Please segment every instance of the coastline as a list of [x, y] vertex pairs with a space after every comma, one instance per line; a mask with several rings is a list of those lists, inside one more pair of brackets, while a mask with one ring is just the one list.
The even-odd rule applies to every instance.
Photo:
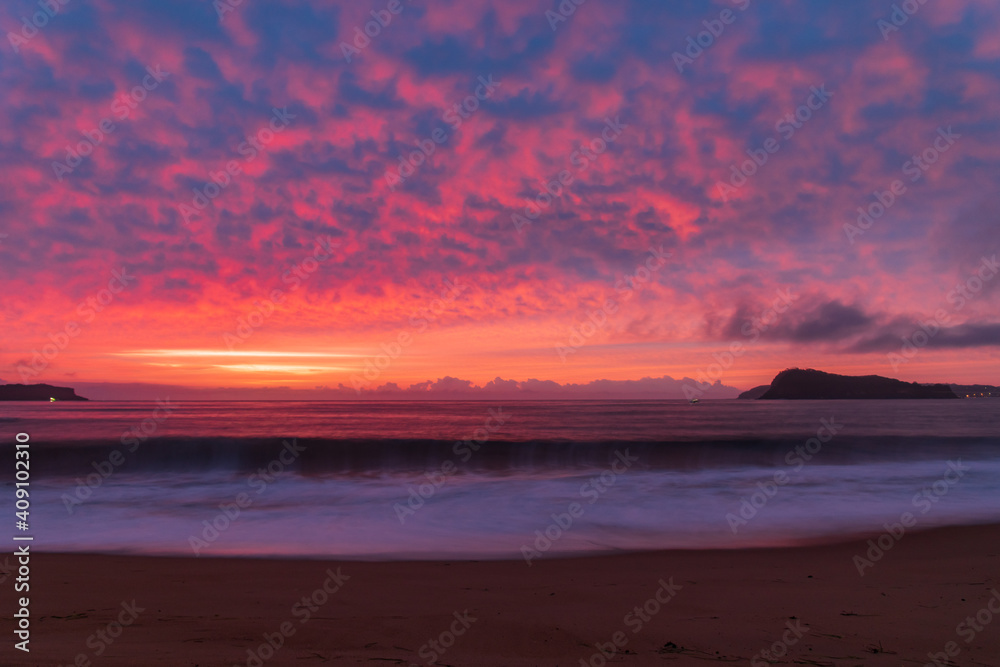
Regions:
[[[12, 638], [3, 650], [3, 665], [70, 665], [82, 659], [101, 665], [277, 665], [345, 664], [534, 665], [602, 665], [601, 647], [613, 655], [608, 664], [703, 664], [707, 661], [767, 664], [761, 650], [779, 664], [925, 664], [948, 648], [959, 650], [951, 659], [960, 664], [986, 664], [1000, 653], [1000, 631], [987, 625], [980, 633], [960, 624], [990, 604], [1000, 611], [1000, 524], [941, 528], [906, 534], [861, 576], [853, 559], [868, 550], [867, 538], [834, 544], [738, 550], [644, 552], [569, 558], [541, 558], [528, 567], [523, 561], [338, 561], [232, 558], [196, 558], [34, 553], [31, 562], [32, 653], [14, 651]], [[13, 638], [11, 616], [5, 613], [3, 634]], [[265, 636], [282, 647], [269, 656]]]

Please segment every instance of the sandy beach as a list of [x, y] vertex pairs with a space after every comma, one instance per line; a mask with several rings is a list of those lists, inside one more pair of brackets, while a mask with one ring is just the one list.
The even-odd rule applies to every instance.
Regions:
[[998, 664], [1000, 633], [990, 622], [1000, 606], [1000, 526], [948, 528], [906, 535], [860, 576], [853, 557], [869, 550], [866, 541], [776, 549], [656, 552], [525, 562], [340, 562], [214, 558], [170, 558], [36, 553], [31, 561], [31, 655], [13, 649], [10, 602], [5, 611], [3, 665], [348, 665], [352, 664], [523, 665], [601, 665], [607, 663], [629, 665], [732, 663], [836, 665], [923, 665], [932, 653], [961, 666]]

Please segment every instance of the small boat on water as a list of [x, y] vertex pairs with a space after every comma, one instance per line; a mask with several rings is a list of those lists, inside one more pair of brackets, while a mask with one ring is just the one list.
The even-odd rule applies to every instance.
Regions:
[[694, 398], [690, 400], [690, 404], [695, 405], [693, 404], [698, 404], [700, 401], [700, 399], [696, 398]]

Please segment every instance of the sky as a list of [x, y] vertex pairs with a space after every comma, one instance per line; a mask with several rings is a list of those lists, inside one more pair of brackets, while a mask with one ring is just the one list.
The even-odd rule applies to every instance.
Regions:
[[234, 0], [73, 0], [45, 12], [41, 3], [11, 0], [0, 11], [0, 379], [105, 388], [100, 396], [128, 398], [144, 387], [172, 387], [206, 396], [425, 394], [439, 389], [460, 396], [503, 386], [576, 396], [609, 386], [640, 395], [674, 397], [682, 384], [747, 389], [792, 366], [931, 382], [1000, 383], [1000, 292], [996, 289], [1000, 163], [1000, 9], [994, 0], [802, 2], [609, 0], [377, 0], [357, 2]]

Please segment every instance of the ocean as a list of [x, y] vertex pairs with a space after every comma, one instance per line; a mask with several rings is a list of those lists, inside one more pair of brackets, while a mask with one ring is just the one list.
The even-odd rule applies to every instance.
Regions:
[[429, 402], [71, 402], [0, 404], [3, 489], [13, 507], [15, 434], [30, 434], [30, 531], [35, 551], [217, 556], [378, 559], [523, 559], [530, 563], [552, 556], [657, 549], [739, 548], [802, 544], [884, 532], [904, 523], [906, 530], [1000, 521], [1000, 400], [946, 401], [707, 401], [694, 405], [679, 401]]

